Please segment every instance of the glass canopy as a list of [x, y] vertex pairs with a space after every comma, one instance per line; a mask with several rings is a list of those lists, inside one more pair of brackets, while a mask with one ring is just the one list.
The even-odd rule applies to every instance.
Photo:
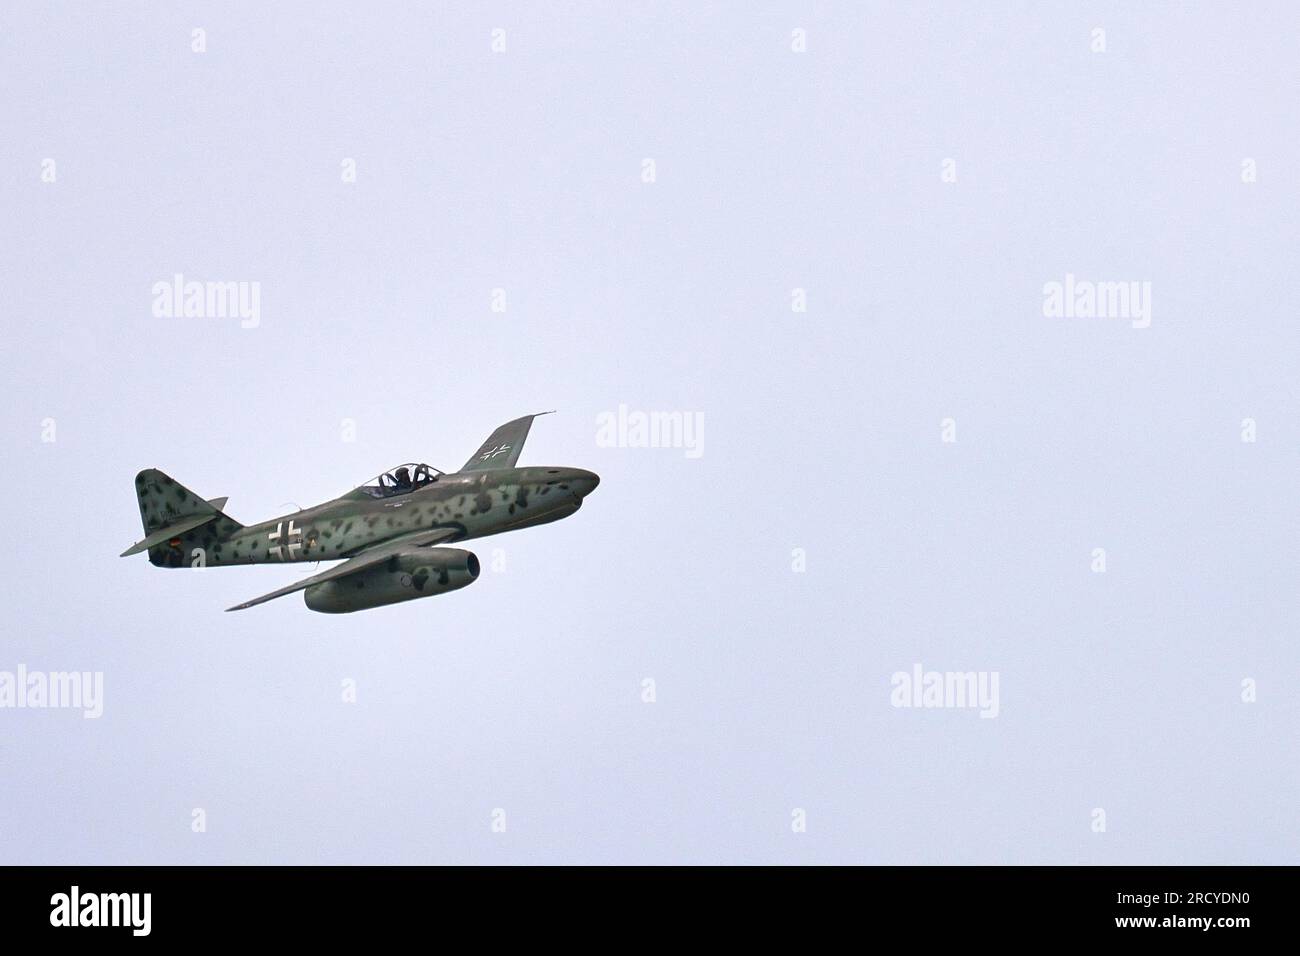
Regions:
[[357, 490], [375, 498], [384, 498], [406, 494], [435, 482], [445, 473], [429, 465], [422, 463], [407, 463], [393, 468], [360, 486]]

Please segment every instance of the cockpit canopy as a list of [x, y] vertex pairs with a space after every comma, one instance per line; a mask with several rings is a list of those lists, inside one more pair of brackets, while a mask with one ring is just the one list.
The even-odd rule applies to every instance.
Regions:
[[384, 498], [403, 495], [436, 482], [444, 473], [429, 465], [422, 463], [407, 463], [393, 468], [360, 486], [356, 491], [374, 498]]

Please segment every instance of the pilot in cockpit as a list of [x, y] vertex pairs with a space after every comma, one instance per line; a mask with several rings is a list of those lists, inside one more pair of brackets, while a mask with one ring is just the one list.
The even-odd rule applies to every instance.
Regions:
[[409, 471], [405, 466], [398, 468], [394, 474], [396, 481], [396, 489], [398, 493], [412, 490], [412, 483]]

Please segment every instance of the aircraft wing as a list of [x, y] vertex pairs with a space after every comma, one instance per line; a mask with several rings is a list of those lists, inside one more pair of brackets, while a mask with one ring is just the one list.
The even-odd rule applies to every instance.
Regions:
[[372, 546], [322, 572], [302, 579], [289, 585], [227, 609], [229, 611], [244, 609], [305, 589], [313, 585], [340, 578], [381, 563], [409, 549], [434, 545], [457, 534], [453, 528], [434, 528], [407, 534]]
[[486, 440], [477, 452], [462, 468], [460, 472], [466, 472], [479, 470], [515, 467], [534, 418], [552, 412], [544, 412], [524, 416], [499, 426]]

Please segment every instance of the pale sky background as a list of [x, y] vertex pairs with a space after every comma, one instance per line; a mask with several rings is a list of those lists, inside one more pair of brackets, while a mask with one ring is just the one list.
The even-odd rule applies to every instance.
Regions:
[[[1298, 832], [1297, 397], [1300, 98], [1295, 4], [1150, 4], [562, 4], [558, 5], [21, 3], [0, 7], [0, 272], [3, 279], [3, 600], [0, 669], [103, 670], [105, 714], [0, 709], [0, 863], [1297, 863]], [[310, 613], [297, 594], [235, 615], [221, 609], [289, 582], [303, 567], [166, 571], [117, 554], [142, 535], [132, 477], [154, 465], [249, 523], [330, 498], [402, 460], [456, 469], [499, 422], [553, 407], [535, 426], [521, 462], [591, 468], [604, 482], [572, 519], [469, 546], [506, 567], [453, 594], [341, 617]], [[1000, 674], [1000, 715], [892, 708], [889, 677], [913, 667]], [[261, 324], [152, 316], [150, 286], [179, 272], [192, 279], [261, 282]], [[1042, 286], [1065, 277], [1152, 283], [1152, 322], [1044, 318]], [[619, 407], [704, 414], [704, 452], [597, 447], [596, 418]], [[940, 442], [942, 419], [957, 421], [957, 443]]]

